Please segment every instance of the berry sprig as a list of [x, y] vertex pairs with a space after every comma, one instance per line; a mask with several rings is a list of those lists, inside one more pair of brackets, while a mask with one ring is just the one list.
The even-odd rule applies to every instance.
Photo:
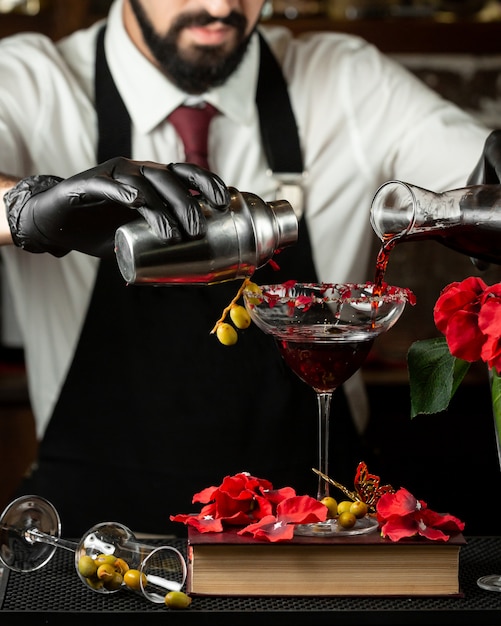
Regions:
[[[245, 307], [239, 304], [238, 301], [245, 290], [260, 292], [260, 288], [248, 278], [246, 278], [229, 304], [223, 311], [221, 316], [216, 323], [210, 332], [216, 335], [221, 344], [228, 346], [233, 345], [238, 341], [238, 334], [236, 329], [243, 330], [249, 327], [251, 323], [251, 319], [249, 314]], [[228, 314], [233, 325], [226, 321]]]

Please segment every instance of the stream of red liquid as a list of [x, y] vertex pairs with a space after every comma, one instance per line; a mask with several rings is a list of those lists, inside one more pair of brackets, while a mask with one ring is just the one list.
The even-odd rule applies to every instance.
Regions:
[[381, 295], [383, 288], [384, 278], [388, 263], [390, 254], [393, 249], [399, 240], [399, 236], [393, 236], [383, 241], [382, 245], [377, 256], [374, 283], [374, 295]]

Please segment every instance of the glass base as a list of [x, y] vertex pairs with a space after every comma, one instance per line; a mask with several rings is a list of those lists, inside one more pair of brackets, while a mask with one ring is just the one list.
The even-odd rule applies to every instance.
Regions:
[[13, 571], [22, 572], [30, 572], [42, 568], [52, 557], [56, 549], [55, 545], [39, 542], [31, 538], [28, 531], [35, 530], [45, 533], [57, 539], [60, 537], [61, 525], [58, 513], [51, 503], [39, 496], [28, 495], [19, 497], [9, 504], [3, 512], [0, 519], [0, 562]]
[[365, 516], [364, 518], [358, 519], [354, 526], [348, 529], [340, 527], [336, 519], [327, 520], [324, 522], [317, 522], [309, 524], [300, 524], [295, 526], [294, 534], [300, 536], [315, 536], [319, 537], [334, 536], [350, 536], [366, 534], [373, 532], [378, 528], [378, 523], [376, 519], [372, 517]]
[[501, 575], [493, 574], [495, 575], [488, 575], [481, 577], [476, 581], [479, 587], [485, 590], [492, 591], [501, 592]]

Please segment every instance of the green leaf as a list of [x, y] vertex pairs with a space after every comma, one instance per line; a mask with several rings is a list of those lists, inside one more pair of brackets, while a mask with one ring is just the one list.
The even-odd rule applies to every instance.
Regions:
[[411, 419], [420, 414], [427, 414], [438, 413], [447, 409], [451, 400], [469, 368], [470, 364], [451, 355], [444, 336], [414, 342], [409, 349], [407, 356], [411, 401]]

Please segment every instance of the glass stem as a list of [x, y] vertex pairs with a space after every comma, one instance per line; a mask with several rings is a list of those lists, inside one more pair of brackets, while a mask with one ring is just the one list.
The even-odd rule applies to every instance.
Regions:
[[[329, 460], [329, 421], [332, 396], [332, 392], [317, 392], [318, 418], [318, 468], [324, 475], [329, 476], [328, 462]], [[318, 479], [317, 498], [319, 500], [329, 495], [329, 485], [320, 475]]]
[[70, 551], [75, 552], [78, 544], [74, 542], [53, 536], [45, 533], [35, 528], [31, 528], [23, 531], [24, 536], [27, 541], [32, 543], [39, 542], [47, 544]]

